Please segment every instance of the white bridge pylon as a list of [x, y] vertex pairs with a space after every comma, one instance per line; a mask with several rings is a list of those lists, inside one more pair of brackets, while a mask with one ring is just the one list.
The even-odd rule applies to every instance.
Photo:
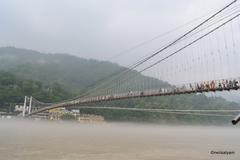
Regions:
[[32, 104], [32, 96], [28, 97], [29, 96], [25, 96], [24, 99], [24, 103], [23, 107], [22, 116], [25, 117], [26, 112], [29, 114], [31, 114]]

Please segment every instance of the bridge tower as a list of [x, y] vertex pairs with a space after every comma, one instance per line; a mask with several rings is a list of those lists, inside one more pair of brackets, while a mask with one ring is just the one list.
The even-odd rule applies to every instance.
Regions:
[[25, 96], [24, 99], [24, 103], [22, 113], [22, 115], [24, 118], [27, 111], [29, 115], [31, 113], [32, 105], [32, 96], [30, 97]]

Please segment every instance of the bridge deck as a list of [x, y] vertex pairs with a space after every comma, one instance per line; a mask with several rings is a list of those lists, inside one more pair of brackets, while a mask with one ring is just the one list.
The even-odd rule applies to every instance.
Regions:
[[[210, 86], [210, 85], [203, 87], [205, 88], [193, 87], [186, 88], [184, 84], [184, 87], [179, 87], [164, 89], [155, 90], [139, 91], [125, 93], [110, 95], [91, 97], [86, 97], [73, 100], [65, 102], [57, 103], [40, 109], [35, 111], [28, 115], [26, 116], [30, 116], [47, 110], [55, 109], [53, 108], [69, 107], [79, 105], [85, 105], [91, 103], [95, 103], [111, 101], [129, 99], [139, 98], [150, 97], [164, 96], [177, 95], [187, 94], [200, 93], [223, 91], [237, 90], [240, 88], [239, 83], [240, 85], [239, 81], [233, 81], [236, 82], [229, 85], [223, 84], [226, 86], [222, 87], [221, 85], [216, 87], [215, 85]], [[219, 83], [214, 83], [217, 84]]]

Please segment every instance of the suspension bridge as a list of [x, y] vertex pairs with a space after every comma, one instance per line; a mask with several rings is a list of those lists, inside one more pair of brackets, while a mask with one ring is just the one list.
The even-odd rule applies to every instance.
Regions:
[[[86, 106], [90, 104], [97, 104], [102, 102], [115, 101], [148, 97], [166, 96], [186, 94], [194, 94], [211, 92], [211, 93], [235, 90], [239, 90], [240, 86], [240, 56], [239, 52], [240, 48], [240, 6], [239, 1], [235, 0], [222, 8], [199, 19], [184, 27], [184, 32], [179, 34], [175, 33], [174, 38], [165, 39], [163, 44], [152, 52], [140, 58], [123, 69], [101, 80], [81, 95], [72, 99], [56, 103], [43, 103], [32, 97], [25, 97], [24, 106], [22, 116], [27, 117], [54, 109], [63, 107], [68, 108], [79, 106]], [[240, 119], [237, 117], [234, 123]]]

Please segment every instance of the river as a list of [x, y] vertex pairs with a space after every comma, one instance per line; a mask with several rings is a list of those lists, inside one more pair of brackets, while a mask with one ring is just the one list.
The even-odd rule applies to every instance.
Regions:
[[213, 126], [178, 126], [156, 125], [146, 124], [142, 125], [138, 124], [116, 123], [92, 124], [65, 123], [61, 122], [17, 121], [0, 121], [0, 160], [213, 160], [240, 160], [240, 126], [234, 126], [217, 127]]

